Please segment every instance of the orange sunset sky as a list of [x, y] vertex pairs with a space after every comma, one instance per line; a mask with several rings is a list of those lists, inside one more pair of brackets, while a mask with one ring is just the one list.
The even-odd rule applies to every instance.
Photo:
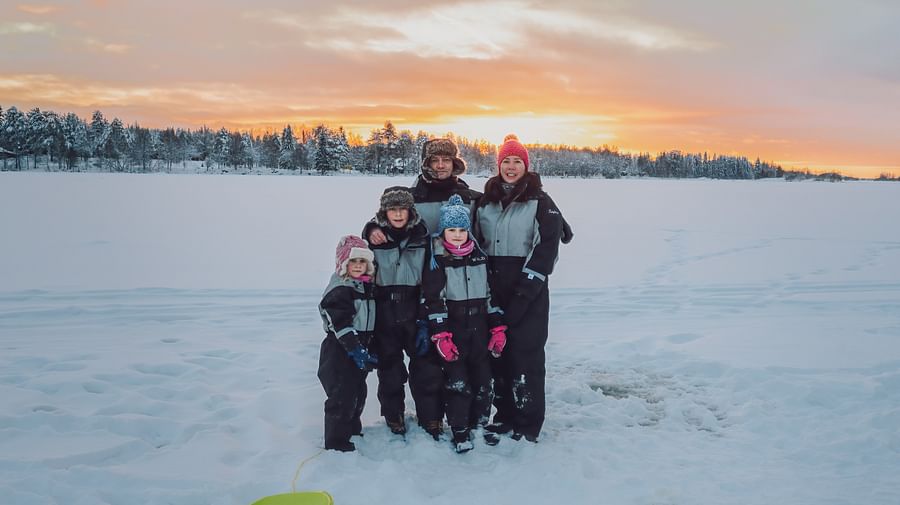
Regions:
[[872, 177], [886, 171], [900, 176], [900, 2], [889, 0], [626, 1], [620, 0], [440, 2], [424, 0], [321, 1], [109, 1], [0, 2], [0, 106], [72, 111], [87, 118], [94, 109], [143, 126], [225, 127], [245, 130], [280, 129], [286, 124], [311, 126], [323, 122], [359, 133], [364, 138], [388, 118], [401, 128], [499, 142], [507, 132], [515, 132], [523, 142], [596, 146], [608, 143], [628, 152], [676, 150], [760, 157], [786, 167]]

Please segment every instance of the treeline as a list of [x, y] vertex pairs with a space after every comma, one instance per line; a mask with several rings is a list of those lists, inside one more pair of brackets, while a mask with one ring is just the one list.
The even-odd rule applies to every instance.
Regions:
[[[149, 129], [136, 124], [126, 125], [118, 118], [108, 120], [101, 111], [95, 111], [88, 122], [73, 113], [61, 114], [36, 108], [24, 113], [13, 106], [5, 110], [0, 106], [0, 156], [3, 170], [27, 170], [36, 169], [70, 171], [153, 172], [172, 171], [174, 166], [197, 162], [208, 172], [268, 169], [274, 171], [303, 171], [324, 174], [343, 171], [384, 174], [416, 174], [421, 166], [421, 145], [432, 136], [425, 132], [400, 131], [388, 120], [382, 128], [373, 130], [366, 140], [337, 128], [320, 125], [313, 128], [285, 126], [281, 132], [267, 132], [262, 135], [204, 127], [194, 130], [177, 128]], [[780, 166], [742, 157], [684, 153], [672, 150], [652, 157], [649, 153], [626, 154], [609, 147], [585, 148], [563, 145], [528, 145], [532, 169], [544, 175], [615, 178], [625, 176], [642, 176], [676, 178], [704, 177], [726, 179], [753, 179], [784, 176]], [[472, 174], [489, 174], [495, 171], [497, 146], [486, 141], [455, 138]]]
[[616, 178], [623, 176], [643, 176], [669, 178], [696, 178], [701, 177], [721, 179], [752, 179], [782, 177], [785, 173], [780, 166], [761, 161], [757, 158], [753, 163], [744, 157], [684, 153], [676, 150], [660, 153], [653, 158], [648, 152], [636, 155], [618, 153], [615, 149], [604, 146], [595, 149], [564, 146], [538, 146], [529, 148], [530, 161], [541, 174], [567, 176]]

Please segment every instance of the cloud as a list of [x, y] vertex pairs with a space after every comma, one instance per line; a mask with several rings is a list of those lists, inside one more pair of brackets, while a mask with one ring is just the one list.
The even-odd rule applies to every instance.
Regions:
[[7, 22], [5, 23], [0, 23], [0, 35], [33, 34], [55, 34], [55, 25], [48, 23], [14, 22]]
[[431, 6], [388, 13], [384, 8], [361, 7], [343, 7], [331, 13], [324, 13], [317, 17], [270, 10], [247, 13], [248, 16], [302, 32], [308, 46], [342, 52], [406, 53], [426, 58], [441, 57], [484, 60], [492, 60], [525, 50], [542, 50], [534, 46], [539, 35], [553, 34], [576, 39], [586, 38], [601, 42], [652, 51], [682, 50], [701, 51], [716, 47], [713, 43], [698, 36], [686, 35], [674, 29], [621, 16], [603, 15], [587, 15], [583, 12], [558, 8], [538, 8], [518, 2], [497, 1], [485, 3], [467, 3]]
[[[171, 10], [140, 2], [111, 2], [111, 9], [71, 8], [70, 3], [26, 0], [36, 13], [43, 4], [64, 4], [63, 13], [40, 15], [16, 8], [16, 1], [0, 9], [0, 100], [24, 108], [38, 106], [89, 114], [95, 108], [147, 125], [269, 127], [325, 122], [363, 132], [391, 118], [400, 128], [455, 129], [460, 136], [484, 136], [495, 142], [511, 129], [530, 139], [584, 145], [610, 142], [625, 150], [656, 152], [671, 149], [741, 153], [766, 159], [805, 160], [873, 166], [899, 159], [895, 128], [900, 78], [895, 23], [900, 7], [889, 1], [822, 0], [814, 12], [805, 3], [764, 0], [748, 3], [597, 0], [450, 0], [344, 0], [340, 2], [226, 1], [213, 11], [196, 2], [183, 2]], [[23, 74], [53, 74], [26, 79]]]
[[127, 54], [133, 47], [133, 46], [126, 44], [105, 43], [92, 38], [85, 39], [85, 44], [92, 49], [115, 54]]
[[19, 74], [15, 75], [0, 75], [0, 89], [15, 95], [15, 99], [27, 102], [47, 103], [81, 107], [129, 106], [155, 104], [194, 106], [229, 104], [238, 107], [253, 103], [265, 103], [266, 93], [232, 84], [211, 82], [197, 83], [175, 83], [170, 86], [111, 85], [98, 82], [90, 82], [66, 79], [50, 74]]
[[46, 5], [18, 4], [17, 9], [22, 12], [35, 15], [44, 15], [53, 13], [62, 9], [58, 6]]

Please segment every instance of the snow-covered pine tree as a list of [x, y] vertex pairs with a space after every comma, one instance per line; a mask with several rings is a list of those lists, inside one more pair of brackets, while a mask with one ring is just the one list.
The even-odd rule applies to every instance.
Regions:
[[225, 167], [228, 165], [231, 147], [231, 142], [229, 132], [222, 126], [215, 136], [212, 152], [210, 153], [212, 161], [219, 166]]
[[150, 134], [150, 159], [147, 171], [150, 172], [154, 171], [153, 160], [160, 160], [163, 155], [163, 146], [161, 136], [161, 131], [157, 129], [148, 129]]
[[396, 128], [390, 120], [386, 120], [382, 129], [380, 137], [383, 148], [382, 160], [383, 166], [383, 171], [391, 175], [396, 175], [399, 169], [404, 163], [402, 151], [399, 140], [400, 136]]
[[346, 133], [342, 127], [339, 127], [338, 132], [331, 132], [331, 140], [334, 147], [336, 170], [342, 170], [353, 167], [350, 164], [350, 149], [347, 138]]
[[411, 173], [415, 173], [418, 169], [419, 152], [416, 147], [414, 138], [411, 132], [407, 130], [403, 130], [399, 135], [398, 144], [398, 171], [404, 174]]
[[[48, 153], [49, 146], [52, 141], [45, 115], [39, 108], [32, 108], [26, 116], [26, 142], [33, 157], [33, 167], [37, 169], [39, 156]], [[49, 158], [47, 164], [49, 165]]]
[[121, 172], [126, 168], [124, 160], [128, 145], [126, 132], [123, 124], [119, 118], [115, 118], [110, 122], [109, 133], [105, 141], [101, 147], [100, 151], [105, 163], [111, 171]]
[[297, 143], [291, 126], [288, 125], [283, 129], [280, 141], [279, 167], [282, 168], [292, 170], [296, 170], [298, 166], [296, 156]]
[[78, 158], [86, 156], [86, 153], [90, 150], [87, 133], [87, 127], [80, 117], [73, 113], [67, 113], [63, 118], [61, 125], [61, 130], [64, 144], [62, 154], [67, 170], [71, 171], [75, 170]]
[[319, 125], [314, 130], [314, 136], [316, 140], [316, 148], [314, 165], [314, 169], [323, 175], [326, 173], [337, 170], [337, 163], [336, 161], [337, 155], [335, 151], [335, 145], [332, 139], [329, 129], [324, 125]]
[[237, 132], [229, 132], [227, 136], [228, 140], [228, 155], [225, 164], [239, 170], [243, 165], [243, 161], [245, 157], [243, 150], [243, 146], [241, 134]]
[[177, 129], [178, 143], [178, 158], [182, 164], [182, 168], [186, 168], [186, 162], [190, 154], [191, 135], [188, 131], [181, 129]]
[[213, 162], [211, 159], [212, 154], [215, 143], [216, 134], [206, 126], [204, 125], [193, 134], [193, 144], [197, 159], [205, 161], [206, 170], [209, 171]]
[[2, 117], [2, 123], [0, 123], [0, 146], [14, 154], [15, 162], [15, 170], [21, 170], [22, 168], [20, 157], [24, 155], [27, 147], [26, 128], [25, 126], [26, 122], [25, 116], [15, 106], [11, 106]]
[[[4, 107], [0, 106], [0, 149], [5, 149], [4, 144], [5, 146], [5, 136], [4, 131], [2, 128], [4, 113], [3, 108]], [[0, 157], [3, 161], [3, 166], [2, 170], [5, 171], [7, 170], [6, 163], [8, 158], [2, 153], [0, 153]]]
[[167, 171], [171, 172], [173, 164], [179, 160], [180, 152], [180, 139], [174, 128], [170, 127], [162, 130], [159, 136], [161, 144], [161, 155], [160, 157], [165, 165]]
[[278, 168], [278, 164], [280, 152], [280, 138], [276, 135], [267, 131], [263, 135], [260, 145], [259, 152], [259, 163], [263, 166], [273, 169], [273, 173]]
[[382, 133], [381, 129], [375, 129], [371, 131], [366, 144], [365, 164], [369, 170], [375, 173], [382, 173], [382, 167], [383, 145], [381, 137]]
[[88, 129], [88, 137], [90, 148], [90, 152], [89, 156], [98, 156], [102, 146], [103, 146], [109, 133], [109, 124], [100, 109], [93, 112], [93, 113], [90, 125]]
[[243, 163], [251, 170], [255, 167], [258, 162], [257, 142], [252, 137], [249, 132], [243, 132], [241, 135], [241, 141], [243, 153]]
[[148, 172], [151, 164], [152, 142], [150, 131], [146, 128], [141, 127], [136, 123], [128, 127], [126, 136], [128, 143], [127, 152], [128, 158], [135, 169], [143, 173]]

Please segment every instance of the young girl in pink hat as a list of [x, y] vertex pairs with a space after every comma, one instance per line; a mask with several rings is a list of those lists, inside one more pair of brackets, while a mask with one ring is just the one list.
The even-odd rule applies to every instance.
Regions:
[[375, 303], [371, 279], [375, 271], [373, 253], [363, 239], [350, 235], [340, 238], [336, 251], [336, 267], [319, 305], [319, 309], [327, 336], [321, 343], [318, 376], [327, 396], [324, 407], [325, 419], [325, 449], [348, 452], [356, 449], [350, 440], [351, 436], [361, 434], [361, 416], [367, 396], [366, 377], [377, 363], [377, 358], [369, 349], [373, 334], [375, 321]]

